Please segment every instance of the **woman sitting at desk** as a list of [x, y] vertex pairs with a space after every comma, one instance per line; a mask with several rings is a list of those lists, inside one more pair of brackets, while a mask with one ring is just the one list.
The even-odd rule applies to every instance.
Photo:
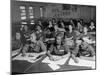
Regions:
[[79, 47], [77, 46], [79, 46], [76, 42], [76, 32], [74, 30], [72, 25], [70, 25], [68, 27], [69, 29], [70, 30], [65, 33], [65, 44], [67, 47], [68, 48], [69, 48], [71, 55], [72, 60], [73, 59], [75, 63], [78, 63], [79, 62], [77, 58], [76, 57], [78, 53]]
[[94, 21], [92, 21], [90, 22], [89, 31], [91, 32], [95, 32], [96, 30], [95, 24]]
[[54, 61], [59, 60], [66, 57], [69, 57], [70, 55], [69, 49], [64, 45], [63, 46], [62, 40], [62, 36], [61, 38], [60, 34], [57, 34], [56, 38], [55, 39], [55, 43], [52, 45], [51, 46], [47, 53], [50, 59]]
[[37, 57], [43, 55], [47, 54], [46, 53], [46, 48], [43, 42], [39, 40], [38, 36], [33, 32], [30, 36], [30, 43], [25, 45], [23, 48], [22, 52], [22, 56], [25, 56], [27, 52], [32, 52], [30, 53], [34, 52], [32, 53], [37, 53]]
[[[95, 37], [94, 37], [90, 34], [88, 32], [87, 26], [84, 26], [83, 31], [83, 33], [79, 36], [82, 40], [81, 47], [81, 52], [80, 50], [81, 56], [86, 56], [89, 57], [87, 56], [91, 57], [95, 56], [95, 49], [93, 48], [93, 44], [95, 44]], [[78, 39], [79, 39], [79, 38], [78, 37]]]
[[21, 40], [21, 36], [20, 32], [16, 32], [16, 35], [14, 39], [13, 37], [12, 44], [12, 56], [18, 55], [20, 52], [23, 46]]
[[54, 40], [54, 37], [55, 33], [54, 32], [55, 30], [53, 26], [51, 21], [49, 21], [49, 25], [44, 32], [45, 32], [45, 42], [52, 40]]

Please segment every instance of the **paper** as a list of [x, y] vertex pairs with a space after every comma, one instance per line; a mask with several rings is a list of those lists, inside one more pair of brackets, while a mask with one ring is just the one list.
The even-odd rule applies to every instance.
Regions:
[[60, 52], [64, 52], [64, 50], [59, 50]]
[[88, 43], [91, 44], [96, 42], [94, 41], [91, 39], [88, 38], [90, 37], [84, 37], [83, 40]]
[[53, 63], [52, 64], [48, 64], [48, 65], [51, 69], [55, 71], [56, 70], [60, 68], [61, 67]]
[[27, 61], [31, 63], [33, 63], [37, 61], [36, 56], [37, 58], [37, 54], [35, 53], [26, 53], [26, 56], [23, 57], [22, 54], [20, 54], [11, 60], [22, 60]]
[[28, 59], [27, 61], [31, 63], [34, 63], [42, 58], [41, 56], [39, 59], [34, 58], [36, 59]]
[[16, 50], [11, 52], [12, 56], [14, 56], [18, 54], [19, 52], [19, 50]]
[[80, 56], [80, 58], [86, 60], [91, 61], [95, 61], [95, 59], [96, 61], [95, 56], [91, 57]]
[[80, 63], [75, 63], [73, 59], [70, 59], [69, 64], [69, 65], [82, 66], [87, 67], [91, 67], [93, 70], [95, 67], [95, 61], [91, 61], [78, 58], [79, 62]]
[[[68, 57], [61, 59], [57, 61], [53, 61], [48, 58], [50, 57], [46, 57], [42, 62], [43, 63], [47, 63], [51, 64], [54, 63], [58, 65], [64, 65], [68, 58]], [[56, 57], [56, 56], [55, 55], [55, 57]]]

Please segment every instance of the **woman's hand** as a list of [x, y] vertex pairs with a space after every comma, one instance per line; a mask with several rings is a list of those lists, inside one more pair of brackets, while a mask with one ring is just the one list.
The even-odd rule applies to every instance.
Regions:
[[53, 56], [53, 60], [56, 61], [60, 60], [61, 58], [62, 60], [62, 56]]
[[50, 58], [49, 56], [50, 60], [55, 61], [62, 59], [62, 57], [60, 56], [50, 56]]
[[53, 61], [54, 61], [54, 60], [53, 56], [50, 56], [49, 59]]
[[71, 55], [69, 51], [68, 53], [62, 56], [62, 58], [71, 57], [69, 56]]

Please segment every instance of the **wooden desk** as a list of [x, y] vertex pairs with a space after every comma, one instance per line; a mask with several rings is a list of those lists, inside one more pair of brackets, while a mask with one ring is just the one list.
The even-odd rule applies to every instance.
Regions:
[[[37, 73], [50, 72], [55, 72], [47, 65], [49, 64], [43, 63], [42, 64], [42, 60], [47, 56], [44, 56], [43, 58], [34, 63], [33, 64], [26, 61], [20, 61], [16, 60], [12, 61], [12, 73]], [[56, 72], [59, 71], [67, 71], [80, 70], [89, 70], [92, 68], [86, 67], [76, 66], [68, 65], [67, 62], [63, 65], [62, 65], [60, 69], [56, 70]]]

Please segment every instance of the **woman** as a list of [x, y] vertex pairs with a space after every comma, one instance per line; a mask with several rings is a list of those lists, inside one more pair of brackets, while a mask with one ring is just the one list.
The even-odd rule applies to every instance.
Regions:
[[95, 44], [95, 37], [94, 37], [90, 34], [89, 34], [87, 26], [84, 26], [83, 31], [83, 33], [77, 38], [82, 40], [80, 47], [81, 47], [80, 54], [80, 56], [84, 56], [89, 57], [90, 56], [91, 57], [95, 56], [95, 50], [92, 44]]
[[76, 30], [78, 30], [81, 34], [83, 29], [81, 22], [79, 21], [77, 22], [77, 26]]
[[19, 49], [20, 48], [22, 44], [21, 43], [21, 36], [19, 32], [16, 32], [15, 40], [14, 38], [12, 41], [12, 49], [15, 50]]
[[74, 20], [72, 18], [70, 21], [70, 25], [71, 23], [74, 29], [75, 27]]
[[45, 31], [44, 30], [45, 36], [45, 42], [47, 42], [51, 40], [54, 40], [54, 36], [55, 32], [54, 34], [55, 30], [52, 24], [52, 21], [49, 21], [49, 25]]
[[20, 32], [16, 32], [16, 37], [13, 41], [12, 39], [12, 56], [14, 56], [20, 53], [23, 45], [22, 45]]
[[69, 45], [73, 46], [72, 45], [74, 44], [73, 41], [76, 37], [76, 34], [74, 30], [72, 25], [69, 25], [68, 28], [70, 30], [66, 32], [65, 35], [66, 44]]
[[65, 33], [65, 44], [69, 49], [71, 53], [71, 58], [76, 62], [74, 63], [78, 63], [78, 59], [76, 57], [78, 53], [79, 47], [79, 46], [76, 42], [76, 33], [73, 28], [72, 25], [70, 25], [68, 27], [69, 29], [70, 30]]
[[93, 32], [94, 31], [95, 32], [96, 31], [95, 24], [93, 21], [90, 22], [89, 31]]
[[37, 53], [37, 57], [43, 55], [47, 54], [46, 53], [46, 48], [44, 44], [40, 39], [41, 38], [37, 38], [39, 37], [33, 32], [30, 36], [30, 44], [26, 44], [23, 48], [22, 52], [22, 56], [25, 56], [27, 52], [36, 53]]
[[39, 25], [37, 25], [36, 30], [36, 34], [38, 34], [42, 33], [42, 27]]
[[[62, 41], [62, 36], [61, 38], [60, 34], [57, 34], [56, 38], [55, 39], [55, 43], [52, 45], [51, 46], [49, 50], [48, 49], [47, 53], [50, 59], [54, 61], [59, 60], [63, 58], [69, 57], [70, 55], [69, 49], [64, 45]], [[55, 58], [55, 56], [56, 56], [56, 57]]]

